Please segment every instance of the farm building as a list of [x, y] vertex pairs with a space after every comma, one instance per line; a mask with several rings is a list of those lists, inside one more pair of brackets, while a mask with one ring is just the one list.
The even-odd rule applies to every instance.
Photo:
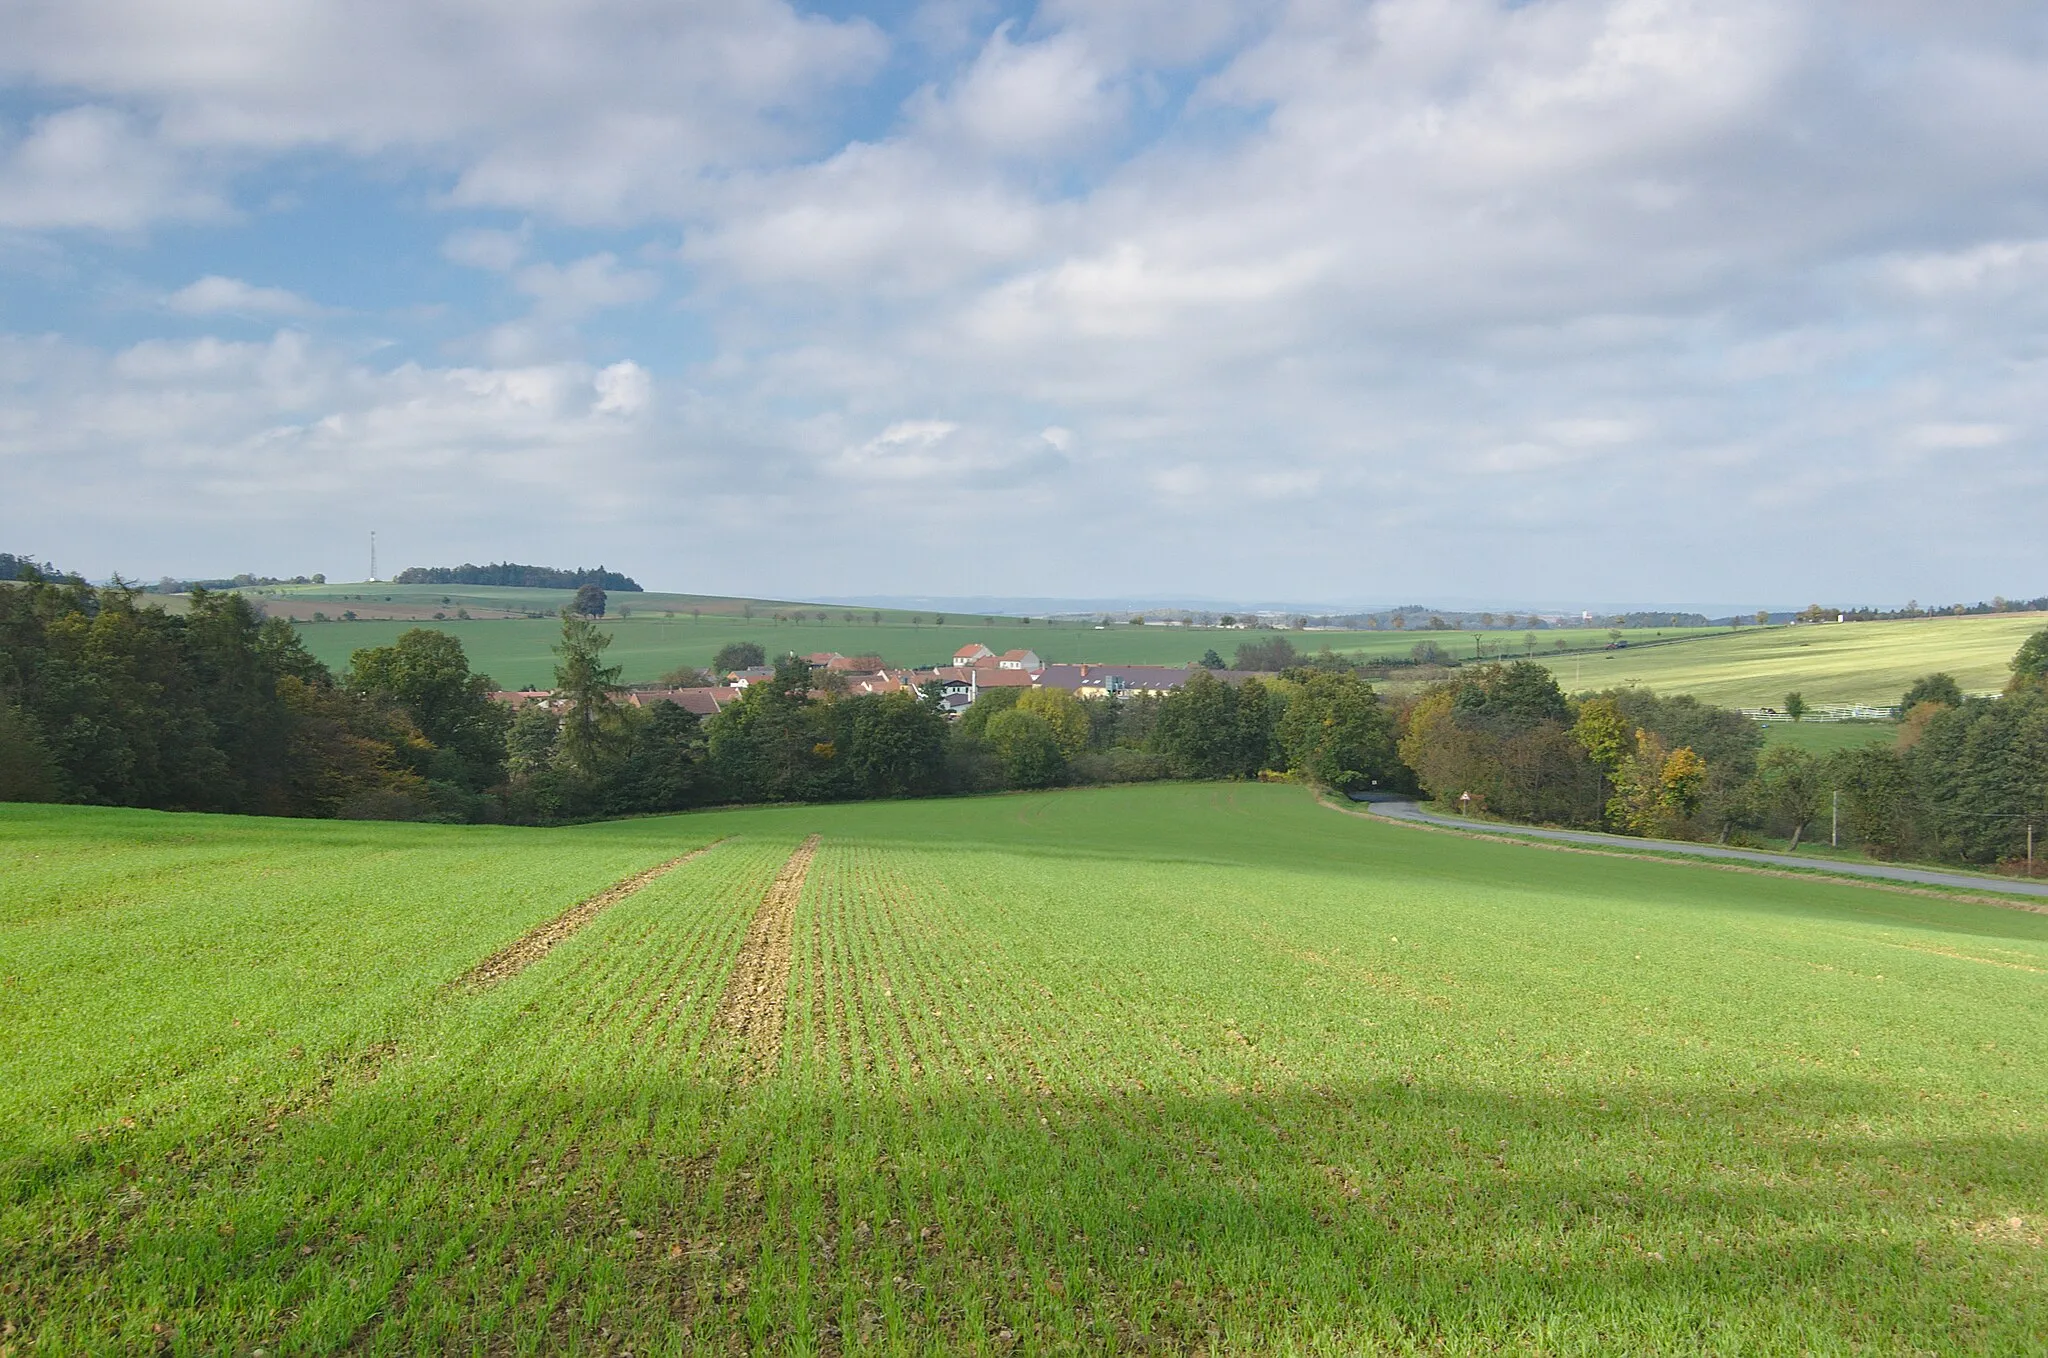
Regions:
[[1197, 668], [1153, 666], [1081, 664], [1082, 665], [1047, 665], [1036, 677], [1036, 686], [1062, 689], [1084, 698], [1133, 694], [1160, 696], [1183, 687], [1195, 674], [1208, 674], [1222, 682], [1237, 684], [1251, 678], [1269, 678], [1273, 676], [1249, 671], [1213, 671]]
[[662, 701], [669, 701], [701, 717], [711, 716], [740, 697], [741, 690], [731, 687], [699, 687], [683, 689], [636, 690], [625, 695], [624, 701], [635, 708], [650, 708]]

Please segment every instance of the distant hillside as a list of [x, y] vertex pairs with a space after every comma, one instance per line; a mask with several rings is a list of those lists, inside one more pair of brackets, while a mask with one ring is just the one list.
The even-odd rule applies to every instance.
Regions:
[[498, 563], [482, 566], [466, 563], [457, 567], [412, 567], [401, 571], [394, 579], [395, 584], [452, 585], [483, 585], [518, 588], [575, 589], [587, 584], [594, 584], [608, 591], [642, 592], [642, 586], [627, 576], [600, 567], [565, 569], [510, 563]]

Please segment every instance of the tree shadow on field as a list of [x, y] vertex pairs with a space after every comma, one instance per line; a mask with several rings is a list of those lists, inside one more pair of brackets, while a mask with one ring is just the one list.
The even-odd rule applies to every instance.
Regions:
[[672, 1072], [447, 1086], [380, 1081], [293, 1127], [252, 1164], [205, 1178], [84, 1263], [39, 1244], [27, 1280], [45, 1315], [27, 1336], [54, 1348], [111, 1346], [153, 1332], [198, 1349], [276, 1341], [289, 1349], [767, 1351], [1770, 1351], [1851, 1349], [2025, 1352], [2048, 1326], [2041, 1234], [2048, 1201], [2048, 1134], [1921, 1135], [1873, 1130], [1914, 1120], [1898, 1099], [1855, 1084], [1805, 1081], [1737, 1092], [1611, 1089], [1604, 1099], [1381, 1083], [1229, 1094], [1087, 1093], [958, 1075], [818, 1086], [784, 1076], [753, 1087]]

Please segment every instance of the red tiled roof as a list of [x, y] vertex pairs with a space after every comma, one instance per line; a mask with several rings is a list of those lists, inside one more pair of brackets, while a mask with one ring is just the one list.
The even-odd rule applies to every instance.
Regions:
[[1030, 672], [1019, 669], [1008, 669], [983, 668], [976, 672], [974, 680], [979, 688], [1021, 687], [1028, 688], [1033, 686], [1033, 678]]
[[628, 695], [628, 702], [637, 707], [650, 707], [661, 701], [670, 701], [700, 717], [712, 715], [741, 696], [741, 690], [729, 687], [699, 687], [689, 689], [637, 691]]

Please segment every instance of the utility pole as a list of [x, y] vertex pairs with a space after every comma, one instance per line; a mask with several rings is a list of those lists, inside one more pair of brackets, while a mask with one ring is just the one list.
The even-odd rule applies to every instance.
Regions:
[[1839, 848], [1839, 791], [1835, 790], [1832, 795], [1831, 847]]

